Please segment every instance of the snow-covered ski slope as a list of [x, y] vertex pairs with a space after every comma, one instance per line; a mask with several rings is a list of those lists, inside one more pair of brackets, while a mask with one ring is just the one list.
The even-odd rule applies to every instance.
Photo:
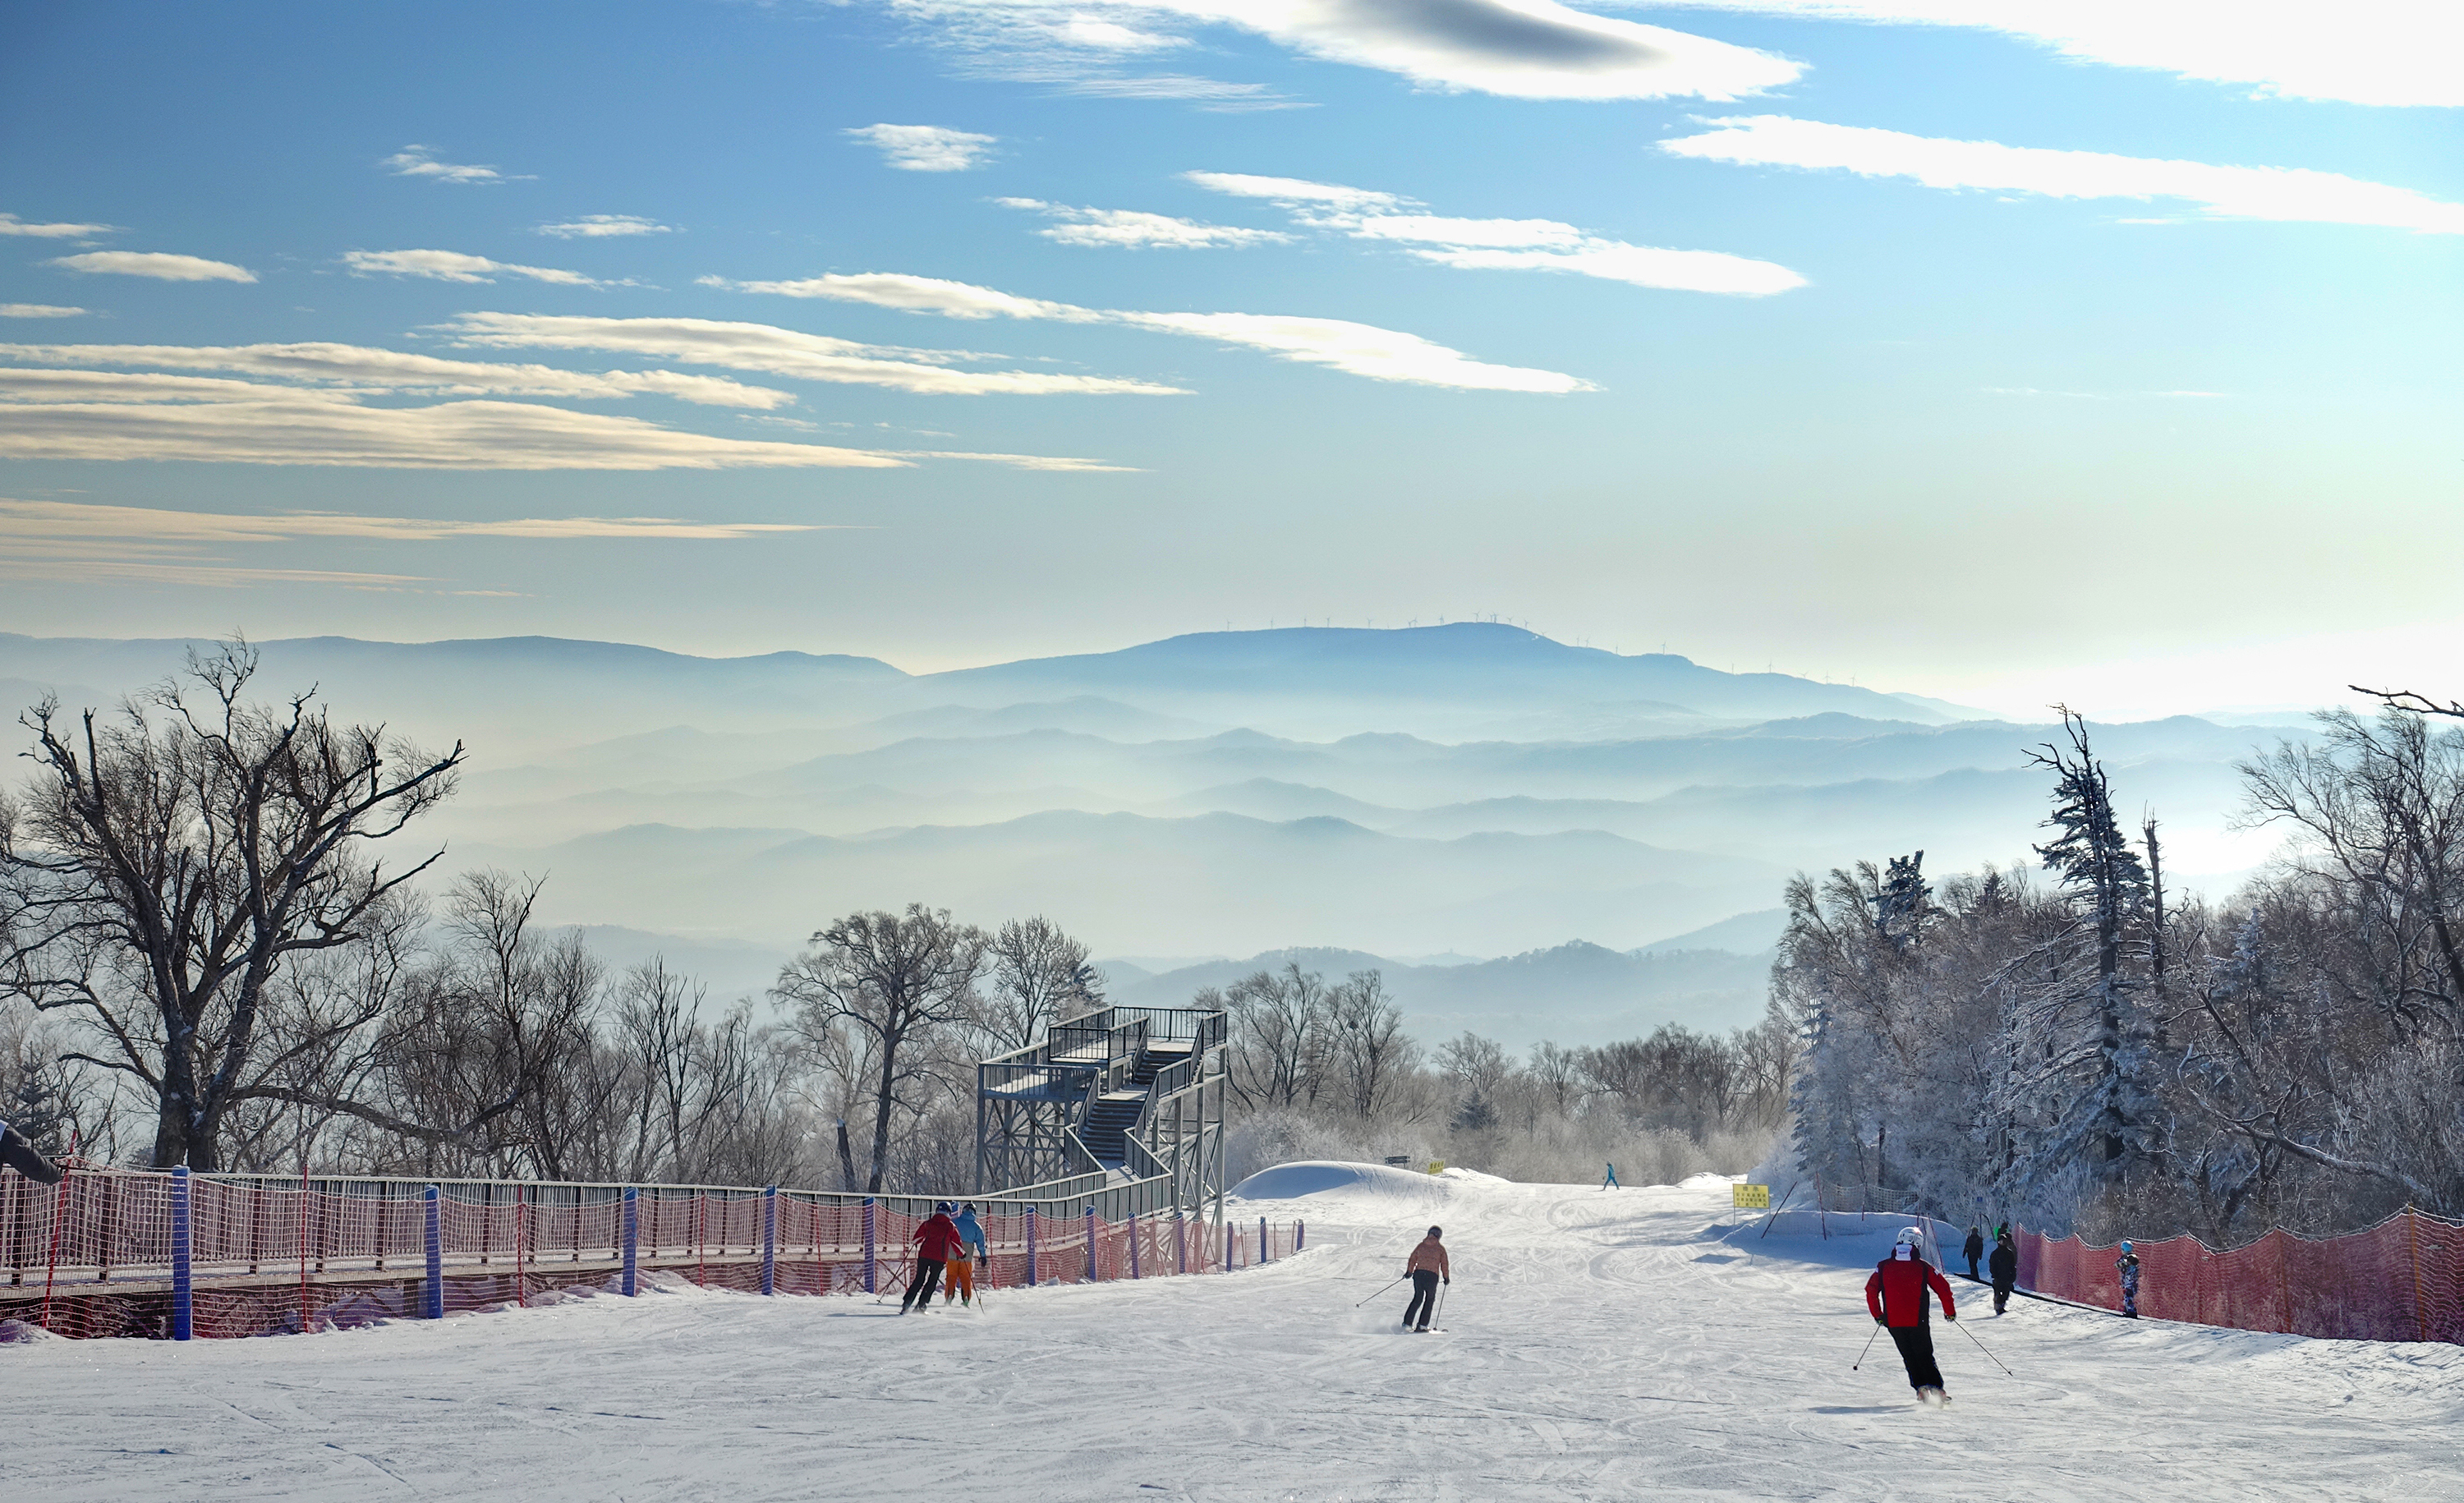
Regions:
[[[1998, 1321], [1954, 1279], [1976, 1331], [2017, 1374], [2006, 1379], [1956, 1330], [1937, 1327], [1952, 1406], [1916, 1408], [1886, 1340], [1850, 1371], [1870, 1326], [1861, 1277], [1896, 1227], [1877, 1217], [1862, 1237], [1722, 1235], [1727, 1182], [1615, 1191], [1315, 1163], [1279, 1167], [1248, 1183], [1248, 1214], [1306, 1215], [1310, 1249], [1295, 1259], [1225, 1276], [994, 1293], [986, 1309], [899, 1318], [893, 1305], [682, 1291], [312, 1337], [188, 1343], [42, 1340], [0, 1348], [0, 1495], [12, 1500], [516, 1498], [527, 1500], [842, 1499], [1001, 1503], [1014, 1499], [2142, 1498], [2464, 1498], [2464, 1348], [2329, 1342], [2144, 1323], [2022, 1300]], [[1444, 1225], [1456, 1273], [1438, 1335], [1399, 1334], [1403, 1287], [1370, 1299], [1431, 1221]]]

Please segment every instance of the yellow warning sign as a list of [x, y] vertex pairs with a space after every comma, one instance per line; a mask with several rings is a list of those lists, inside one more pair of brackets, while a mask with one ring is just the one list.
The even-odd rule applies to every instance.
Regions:
[[1446, 1166], [1444, 1160], [1431, 1160], [1428, 1167], [1428, 1173], [1432, 1176], [1441, 1174]]
[[1733, 1197], [1731, 1205], [1735, 1208], [1768, 1209], [1770, 1205], [1769, 1186], [1762, 1184], [1737, 1183], [1732, 1185]]

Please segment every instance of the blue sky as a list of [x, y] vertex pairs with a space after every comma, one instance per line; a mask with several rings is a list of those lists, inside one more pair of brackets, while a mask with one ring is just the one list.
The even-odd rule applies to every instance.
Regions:
[[583, 635], [708, 652], [850, 651], [925, 669], [1232, 626], [1507, 616], [1565, 638], [2026, 707], [2058, 696], [2113, 714], [2321, 699], [2352, 676], [2431, 679], [2454, 659], [2464, 170], [2453, 9], [1785, 0], [1573, 10], [1537, 0], [1179, 0], [1078, 5], [919, 0], [904, 4], [11, 6], [0, 33], [0, 629], [52, 634]]

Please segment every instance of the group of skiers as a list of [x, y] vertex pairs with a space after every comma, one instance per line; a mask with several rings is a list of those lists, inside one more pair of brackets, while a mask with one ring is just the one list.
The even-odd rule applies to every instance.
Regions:
[[[2017, 1268], [2017, 1251], [2009, 1224], [2005, 1223], [1995, 1228], [1994, 1245], [1987, 1263], [1994, 1296], [1993, 1313], [1998, 1315], [2005, 1313], [2008, 1300], [2015, 1286]], [[1962, 1252], [1968, 1264], [1968, 1275], [1972, 1281], [1985, 1282], [1985, 1275], [1979, 1272], [1979, 1259], [1986, 1254], [1983, 1229], [1972, 1226], [1969, 1229]]]
[[933, 1295], [945, 1278], [944, 1305], [960, 1301], [971, 1307], [975, 1301], [974, 1264], [989, 1257], [988, 1244], [971, 1202], [961, 1209], [947, 1201], [936, 1203], [934, 1212], [917, 1228], [911, 1238], [917, 1246], [917, 1262], [901, 1305], [901, 1314], [931, 1312]]

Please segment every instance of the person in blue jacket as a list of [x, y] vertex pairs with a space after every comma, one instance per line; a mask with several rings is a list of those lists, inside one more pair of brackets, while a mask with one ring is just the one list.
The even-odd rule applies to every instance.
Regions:
[[946, 1303], [961, 1300], [972, 1307], [975, 1289], [975, 1266], [983, 1261], [988, 1271], [989, 1248], [973, 1205], [969, 1203], [956, 1220], [959, 1240], [958, 1254], [949, 1263], [944, 1287]]

